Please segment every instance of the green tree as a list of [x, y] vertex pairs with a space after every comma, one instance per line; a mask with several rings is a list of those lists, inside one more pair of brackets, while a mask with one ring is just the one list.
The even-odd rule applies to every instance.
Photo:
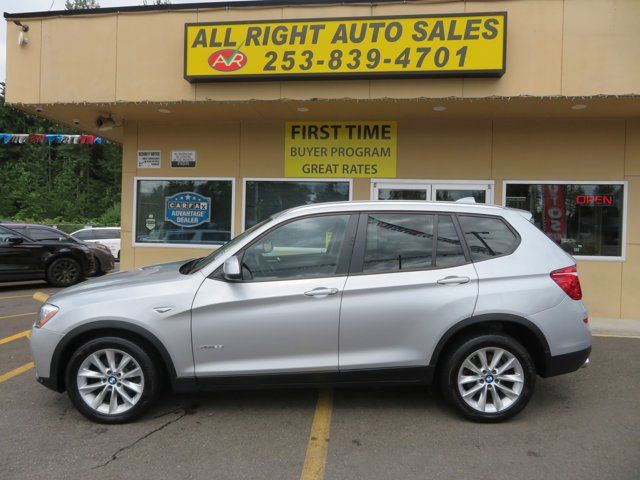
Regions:
[[[47, 223], [83, 223], [92, 222], [119, 223], [119, 209], [121, 182], [121, 163], [122, 153], [120, 145], [112, 143], [88, 145], [35, 145], [25, 144], [0, 144], [0, 219], [9, 219]], [[0, 133], [63, 133], [74, 134], [81, 133], [8, 106], [4, 104], [4, 84], [0, 84]]]
[[86, 9], [90, 9], [99, 8], [100, 6], [97, 0], [65, 0], [65, 9], [70, 10]]

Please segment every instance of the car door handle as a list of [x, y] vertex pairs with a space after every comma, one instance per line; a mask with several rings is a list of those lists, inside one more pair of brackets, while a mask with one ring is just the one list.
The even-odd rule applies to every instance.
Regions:
[[449, 276], [438, 280], [437, 283], [441, 285], [452, 285], [468, 283], [471, 279], [468, 277]]
[[333, 295], [337, 293], [338, 293], [338, 289], [334, 288], [330, 288], [320, 287], [305, 292], [306, 297], [307, 296], [324, 296]]

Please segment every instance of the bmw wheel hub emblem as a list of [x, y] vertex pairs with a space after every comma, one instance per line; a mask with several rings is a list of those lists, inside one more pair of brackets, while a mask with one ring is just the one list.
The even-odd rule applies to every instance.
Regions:
[[109, 384], [114, 385], [115, 385], [117, 381], [115, 377], [111, 376], [108, 379]]
[[493, 375], [489, 374], [490, 375], [486, 375], [485, 379], [487, 383], [492, 383], [494, 379]]

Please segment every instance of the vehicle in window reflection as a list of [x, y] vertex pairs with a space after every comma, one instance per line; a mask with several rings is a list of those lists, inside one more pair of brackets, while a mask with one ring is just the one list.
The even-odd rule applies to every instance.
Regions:
[[453, 407], [469, 419], [482, 422], [506, 420], [523, 410], [532, 396], [537, 375], [547, 377], [571, 372], [588, 363], [592, 339], [574, 260], [532, 223], [528, 212], [489, 205], [418, 201], [342, 202], [309, 205], [274, 214], [202, 258], [147, 267], [72, 287], [50, 297], [30, 335], [39, 382], [59, 392], [67, 390], [73, 404], [89, 419], [107, 423], [123, 423], [143, 414], [157, 397], [165, 380], [178, 392], [259, 386], [374, 384], [438, 385]]

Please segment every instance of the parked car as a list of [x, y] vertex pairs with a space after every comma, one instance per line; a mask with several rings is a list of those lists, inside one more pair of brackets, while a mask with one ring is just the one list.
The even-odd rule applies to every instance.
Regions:
[[591, 349], [591, 335], [574, 260], [529, 221], [532, 214], [488, 205], [396, 201], [392, 202], [350, 202], [309, 205], [288, 210], [252, 227], [206, 257], [117, 273], [58, 292], [45, 303], [31, 332], [31, 345], [39, 382], [59, 392], [66, 390], [73, 404], [87, 417], [97, 422], [120, 423], [135, 419], [154, 402], [165, 380], [178, 392], [235, 387], [366, 383], [419, 384], [437, 383], [456, 410], [474, 421], [488, 422], [508, 419], [522, 410], [532, 396], [537, 375], [547, 377], [571, 372], [587, 364]]
[[120, 227], [87, 227], [76, 231], [71, 234], [73, 237], [88, 243], [95, 243], [105, 245], [110, 251], [113, 256], [119, 261], [120, 259], [121, 231]]
[[86, 245], [75, 242], [66, 242], [42, 240], [35, 240], [0, 224], [0, 282], [9, 282], [44, 279], [54, 286], [61, 287], [66, 287], [79, 282], [96, 271], [95, 260], [90, 248]]
[[39, 241], [86, 244], [94, 256], [95, 266], [94, 272], [86, 276], [100, 276], [114, 269], [115, 267], [114, 258], [109, 249], [102, 244], [83, 242], [53, 227], [35, 224], [6, 222], [1, 224], [34, 240]]

